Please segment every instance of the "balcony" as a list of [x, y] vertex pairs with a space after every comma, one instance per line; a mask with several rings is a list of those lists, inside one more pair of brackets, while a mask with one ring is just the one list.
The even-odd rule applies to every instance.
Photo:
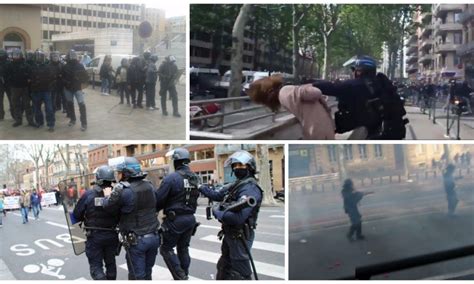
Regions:
[[464, 4], [437, 4], [434, 11], [434, 15], [437, 17], [443, 17], [447, 12], [454, 11], [462, 11], [464, 8]]
[[426, 54], [422, 56], [421, 56], [418, 61], [418, 63], [421, 63], [427, 65], [425, 64], [429, 63], [434, 60], [434, 56], [430, 54]]
[[465, 23], [470, 20], [474, 18], [474, 5], [468, 5], [468, 7], [460, 16], [459, 22], [461, 23]]
[[418, 71], [418, 67], [417, 64], [410, 64], [412, 65], [408, 65], [406, 69], [406, 72], [410, 74], [414, 73]]
[[443, 43], [445, 44], [440, 44], [435, 48], [435, 52], [438, 53], [456, 52], [460, 47], [462, 45], [450, 43]]
[[407, 57], [406, 63], [408, 64], [412, 64], [418, 62], [418, 56], [414, 55], [416, 56], [412, 56], [408, 58]]
[[463, 45], [460, 45], [456, 52], [457, 52], [457, 55], [463, 57], [469, 55], [474, 55], [474, 41], [472, 41], [468, 43]]
[[450, 22], [452, 23], [437, 23], [435, 26], [435, 35], [442, 35], [448, 32], [449, 31], [462, 31], [463, 27], [462, 24], [458, 23], [454, 23]]
[[434, 40], [432, 39], [424, 39], [421, 44], [420, 49], [421, 49], [425, 50], [431, 48], [433, 46], [434, 42]]
[[410, 45], [407, 50], [407, 55], [416, 55], [418, 52], [418, 46], [416, 45]]
[[421, 33], [422, 36], [426, 37], [430, 35], [434, 28], [435, 27], [431, 24], [427, 24], [429, 25], [425, 25], [422, 30]]

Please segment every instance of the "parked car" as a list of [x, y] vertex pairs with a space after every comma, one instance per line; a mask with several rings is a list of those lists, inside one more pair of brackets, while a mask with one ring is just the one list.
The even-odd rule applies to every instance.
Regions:
[[[91, 81], [94, 75], [94, 81], [96, 82], [100, 82], [100, 69], [104, 61], [104, 57], [107, 55], [103, 54], [93, 58], [90, 63], [86, 66], [86, 70], [90, 76]], [[135, 57], [137, 57], [136, 55], [118, 54], [114, 54], [110, 55], [112, 59], [112, 65], [111, 63], [114, 73], [120, 65], [123, 58], [126, 58], [130, 60]]]

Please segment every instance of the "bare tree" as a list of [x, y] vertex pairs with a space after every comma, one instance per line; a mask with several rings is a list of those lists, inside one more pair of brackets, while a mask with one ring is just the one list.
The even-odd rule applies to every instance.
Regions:
[[85, 177], [84, 178], [85, 186], [88, 186], [89, 184], [89, 172], [88, 163], [84, 158], [84, 154], [82, 150], [83, 148], [83, 146], [79, 144], [78, 144], [74, 146], [74, 150], [76, 158], [77, 161], [80, 165], [79, 169], [82, 168], [82, 172], [80, 169], [80, 175]]
[[305, 11], [307, 10], [303, 9], [301, 10], [299, 9], [298, 8], [298, 4], [293, 4], [292, 7], [292, 21], [293, 19], [292, 26], [293, 49], [293, 76], [296, 84], [300, 83], [300, 77], [298, 65], [299, 57], [299, 35], [302, 21], [306, 15]]
[[[66, 168], [66, 169], [63, 180], [64, 179], [65, 180], [69, 177], [70, 173], [70, 161], [69, 144], [66, 144], [63, 146], [56, 144], [56, 153], [59, 154]], [[64, 152], [65, 150], [66, 154]]]
[[49, 176], [49, 167], [51, 162], [54, 157], [55, 152], [54, 150], [54, 146], [46, 145], [45, 145], [40, 153], [40, 157], [42, 164], [45, 168], [45, 183], [44, 185], [46, 189], [50, 189]]
[[38, 190], [40, 186], [40, 177], [39, 173], [41, 154], [43, 150], [44, 146], [44, 144], [31, 144], [29, 145], [21, 145], [23, 149], [29, 156], [33, 161], [35, 166], [35, 176], [36, 180], [35, 189]]
[[259, 178], [259, 183], [264, 192], [263, 195], [262, 205], [277, 205], [273, 197], [274, 196], [272, 188], [273, 187], [270, 172], [270, 165], [268, 155], [268, 146], [265, 144], [256, 144], [256, 151], [258, 160]]
[[341, 19], [340, 18], [340, 5], [334, 4], [322, 4], [322, 24], [321, 33], [323, 40], [323, 48], [324, 52], [322, 72], [322, 79], [326, 79], [328, 71], [328, 62], [327, 64], [328, 57], [329, 43], [329, 39], [339, 24]]
[[[234, 24], [232, 32], [232, 41], [231, 66], [231, 79], [228, 94], [229, 98], [235, 97], [239, 97], [241, 92], [243, 61], [244, 32], [248, 20], [253, 6], [252, 4], [243, 4], [237, 17]], [[234, 109], [240, 108], [240, 103], [236, 102], [234, 105]]]

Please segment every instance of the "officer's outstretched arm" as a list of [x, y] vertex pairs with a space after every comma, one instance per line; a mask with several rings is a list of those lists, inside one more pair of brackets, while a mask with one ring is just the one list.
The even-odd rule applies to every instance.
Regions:
[[203, 185], [200, 186], [198, 190], [208, 198], [212, 200], [213, 201], [222, 201], [227, 193], [228, 191], [229, 190], [225, 187], [220, 190], [213, 190], [208, 187], [208, 186], [203, 184]]
[[159, 211], [163, 209], [165, 207], [167, 199], [169, 193], [172, 188], [172, 184], [171, 175], [170, 175], [166, 177], [165, 177], [159, 187], [158, 190], [155, 190], [156, 206], [156, 210]]
[[73, 215], [76, 220], [79, 221], [84, 221], [84, 219], [86, 208], [86, 201], [88, 197], [88, 194], [86, 193], [80, 198], [73, 211]]
[[114, 188], [110, 196], [104, 198], [103, 205], [104, 210], [111, 212], [118, 210], [119, 209], [122, 202], [122, 195], [124, 191], [124, 189], [123, 185], [119, 183]]
[[[222, 211], [217, 214], [216, 218], [226, 224], [231, 225], [237, 225], [244, 224], [249, 217], [251, 217], [253, 211], [253, 207], [246, 207], [237, 212], [229, 211]], [[254, 185], [248, 185], [239, 195], [239, 199], [245, 196], [250, 198], [250, 196], [254, 197], [257, 202], [257, 204], [261, 204], [262, 199], [262, 195], [260, 189]]]

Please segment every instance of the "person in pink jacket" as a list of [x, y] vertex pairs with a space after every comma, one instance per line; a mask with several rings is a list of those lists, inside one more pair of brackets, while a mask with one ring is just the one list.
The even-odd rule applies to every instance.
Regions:
[[335, 139], [335, 125], [325, 99], [320, 90], [310, 84], [302, 85], [291, 85], [283, 86], [283, 77], [279, 75], [274, 75], [256, 81], [251, 84], [247, 93], [253, 102], [269, 107], [272, 111], [276, 111], [282, 106], [297, 118], [302, 128], [304, 139], [313, 140], [322, 140]]

